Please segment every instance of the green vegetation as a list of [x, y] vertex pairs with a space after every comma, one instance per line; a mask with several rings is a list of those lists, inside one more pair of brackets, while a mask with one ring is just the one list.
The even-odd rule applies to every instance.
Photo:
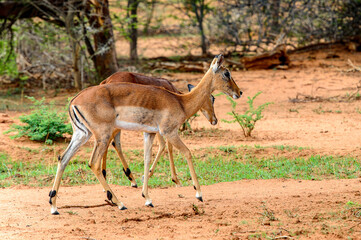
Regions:
[[356, 202], [348, 201], [345, 206], [345, 210], [344, 213], [350, 216], [352, 216], [359, 219], [361, 218], [361, 204], [360, 204]]
[[1, 39], [0, 42], [0, 75], [6, 75], [10, 77], [15, 77], [18, 75], [18, 71], [16, 62], [16, 58], [14, 50], [10, 43], [6, 40]]
[[179, 130], [179, 131], [185, 135], [187, 135], [193, 132], [193, 130], [191, 126], [191, 122], [196, 118], [200, 116], [200, 115], [196, 113], [184, 122]]
[[229, 123], [233, 123], [237, 122], [241, 127], [243, 131], [245, 137], [249, 137], [251, 136], [251, 132], [254, 130], [256, 122], [263, 118], [262, 111], [269, 105], [273, 103], [269, 102], [268, 102], [261, 105], [256, 108], [255, 108], [253, 103], [256, 97], [262, 93], [263, 92], [257, 92], [252, 98], [248, 96], [248, 100], [247, 102], [250, 108], [246, 110], [244, 114], [242, 114], [236, 113], [235, 109], [237, 105], [237, 103], [229, 97], [227, 95], [227, 99], [231, 102], [232, 106], [232, 111], [227, 113], [227, 114], [232, 116], [234, 119], [230, 121], [223, 119], [221, 120], [224, 122]]
[[55, 139], [63, 137], [64, 133], [72, 134], [72, 129], [70, 124], [65, 123], [67, 119], [67, 115], [65, 111], [58, 111], [55, 106], [55, 102], [50, 102], [49, 104], [45, 104], [45, 98], [38, 100], [32, 97], [27, 97], [33, 102], [33, 106], [31, 107], [32, 111], [29, 115], [20, 116], [20, 121], [26, 125], [19, 125], [13, 124], [9, 130], [5, 131], [5, 134], [12, 132], [18, 132], [10, 138], [19, 138], [25, 136], [29, 137], [30, 140], [39, 141], [43, 141], [48, 144], [52, 144]]
[[[227, 182], [245, 179], [267, 179], [280, 178], [313, 180], [358, 178], [361, 166], [359, 160], [351, 157], [321, 156], [297, 157], [291, 159], [277, 154], [285, 151], [303, 151], [303, 148], [293, 147], [267, 147], [275, 150], [274, 157], [258, 157], [248, 153], [251, 151], [256, 152], [266, 148], [261, 146], [256, 147], [232, 146], [230, 147], [208, 148], [198, 150], [194, 158], [194, 164], [201, 185], [208, 185], [220, 182]], [[25, 162], [11, 161], [6, 154], [0, 154], [0, 187], [8, 187], [17, 184], [21, 184], [33, 186], [47, 186], [51, 185], [56, 172], [57, 163], [29, 162]], [[63, 183], [69, 185], [92, 184], [99, 184], [95, 176], [87, 166], [88, 158], [83, 158], [76, 156], [68, 165], [63, 176]], [[107, 178], [109, 183], [113, 184], [126, 185], [130, 184], [128, 180], [124, 175], [121, 163], [114, 151], [110, 151], [108, 155], [107, 170]], [[169, 160], [162, 157], [157, 166], [154, 176], [150, 179], [149, 186], [154, 187], [173, 186], [170, 175]], [[140, 151], [125, 151], [129, 164], [131, 170], [137, 179], [138, 185], [141, 185], [140, 179], [143, 174], [143, 157]], [[191, 178], [186, 160], [183, 157], [179, 156], [175, 159], [178, 176], [184, 186], [192, 185]]]

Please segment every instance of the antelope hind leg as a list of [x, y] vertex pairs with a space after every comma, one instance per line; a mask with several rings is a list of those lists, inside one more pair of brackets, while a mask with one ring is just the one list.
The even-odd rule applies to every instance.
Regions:
[[180, 187], [182, 186], [180, 182], [177, 177], [174, 161], [173, 156], [173, 146], [167, 139], [167, 145], [169, 157], [170, 167], [171, 171], [172, 181], [177, 185], [175, 186]]
[[90, 160], [89, 165], [91, 169], [103, 187], [104, 190], [106, 191], [108, 200], [112, 202], [113, 204], [117, 205], [120, 210], [124, 210], [127, 209], [122, 202], [120, 202], [116, 196], [107, 183], [101, 171], [101, 161], [105, 151], [107, 150], [108, 144], [105, 144], [106, 141], [103, 141], [106, 139], [98, 140], [96, 138], [95, 145], [92, 155]]
[[57, 210], [56, 201], [56, 196], [57, 196], [60, 185], [61, 179], [65, 169], [71, 159], [79, 149], [82, 145], [83, 145], [88, 141], [92, 134], [86, 129], [82, 129], [74, 128], [74, 133], [70, 142], [67, 148], [64, 152], [61, 157], [59, 155], [58, 161], [59, 159], [57, 171], [54, 183], [52, 189], [49, 194], [50, 200], [49, 198], [49, 202], [51, 206], [51, 214], [56, 215], [60, 214]]
[[121, 160], [123, 166], [123, 170], [125, 174], [131, 182], [131, 186], [135, 188], [137, 188], [137, 184], [133, 175], [128, 165], [122, 152], [121, 142], [120, 138], [121, 132], [121, 130], [114, 135], [114, 139], [112, 143], [113, 147], [115, 148], [118, 155]]

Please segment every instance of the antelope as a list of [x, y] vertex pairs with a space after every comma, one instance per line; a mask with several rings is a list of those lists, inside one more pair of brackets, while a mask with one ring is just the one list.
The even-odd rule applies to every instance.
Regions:
[[[149, 77], [138, 73], [122, 72], [118, 72], [113, 74], [99, 84], [101, 85], [105, 84], [118, 83], [132, 83], [162, 87], [167, 90], [179, 94], [183, 94], [177, 90], [173, 84], [169, 81], [165, 79], [161, 78]], [[135, 180], [130, 170], [122, 152], [120, 137], [121, 135], [121, 129], [115, 136], [112, 144], [116, 151], [123, 165], [123, 170], [125, 174], [131, 182], [131, 187], [137, 187]], [[212, 125], [217, 125], [217, 119], [214, 112], [214, 104], [215, 98], [211, 94], [210, 98], [207, 98], [200, 110]], [[156, 165], [159, 159], [165, 148], [166, 143], [161, 135], [158, 132], [156, 135], [158, 139], [159, 144], [159, 148], [154, 161], [150, 169], [149, 178], [153, 175]], [[178, 187], [181, 186], [180, 182], [177, 177], [174, 164], [173, 157], [173, 148], [171, 144], [167, 141], [168, 152], [169, 156], [172, 180]], [[102, 163], [102, 172], [105, 179], [106, 177], [106, 162], [107, 152], [106, 150]], [[188, 83], [188, 90], [190, 91], [195, 87]]]
[[178, 134], [178, 129], [184, 121], [198, 111], [213, 91], [219, 90], [236, 99], [240, 98], [242, 93], [232, 78], [229, 71], [222, 64], [225, 58], [220, 55], [213, 59], [210, 67], [198, 85], [190, 92], [186, 94], [176, 94], [163, 89], [152, 86], [126, 83], [98, 85], [85, 89], [72, 99], [69, 105], [69, 112], [74, 132], [70, 143], [66, 150], [59, 158], [57, 171], [54, 183], [49, 195], [52, 214], [57, 215], [56, 198], [59, 188], [61, 178], [65, 168], [78, 149], [94, 135], [95, 139], [94, 148], [89, 162], [89, 166], [107, 193], [107, 198], [121, 210], [127, 209], [124, 205], [115, 195], [107, 183], [101, 171], [102, 158], [116, 132], [120, 129], [144, 132], [144, 179], [142, 195], [145, 199], [145, 205], [153, 207], [152, 201], [148, 193], [149, 166], [153, 141], [156, 133], [164, 137], [185, 156], [191, 174], [193, 185], [196, 191], [196, 199], [203, 201], [201, 190], [193, 165], [191, 152], [182, 141]]

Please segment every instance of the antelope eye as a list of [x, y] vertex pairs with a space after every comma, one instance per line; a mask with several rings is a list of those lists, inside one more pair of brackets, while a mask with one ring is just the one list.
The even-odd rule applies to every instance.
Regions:
[[225, 77], [230, 78], [230, 74], [229, 71], [225, 71], [224, 74]]
[[214, 104], [215, 100], [215, 98], [212, 94], [211, 97], [212, 104]]

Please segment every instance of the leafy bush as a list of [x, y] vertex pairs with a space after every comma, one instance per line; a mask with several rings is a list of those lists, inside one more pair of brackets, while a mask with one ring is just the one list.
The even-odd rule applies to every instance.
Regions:
[[30, 108], [34, 110], [28, 115], [24, 115], [19, 117], [21, 122], [26, 124], [24, 125], [19, 125], [13, 124], [10, 129], [5, 132], [5, 134], [12, 132], [17, 132], [16, 135], [11, 136], [11, 138], [19, 138], [25, 136], [29, 137], [30, 140], [39, 141], [43, 141], [47, 144], [52, 144], [54, 140], [63, 136], [64, 133], [72, 134], [72, 129], [71, 124], [65, 123], [67, 119], [66, 111], [60, 113], [55, 107], [54, 101], [48, 104], [44, 104], [45, 100], [44, 96], [41, 100], [37, 100], [32, 97], [26, 97], [33, 102], [33, 106]]
[[227, 96], [227, 99], [231, 102], [232, 106], [232, 111], [227, 113], [227, 114], [232, 116], [234, 119], [230, 121], [223, 119], [221, 120], [224, 122], [228, 123], [232, 123], [237, 122], [241, 127], [243, 131], [245, 137], [247, 137], [251, 136], [251, 133], [255, 127], [256, 122], [261, 119], [263, 118], [262, 112], [268, 105], [272, 104], [272, 102], [268, 102], [261, 105], [256, 108], [252, 105], [256, 97], [262, 93], [263, 92], [258, 92], [252, 98], [248, 97], [248, 101], [247, 102], [250, 108], [246, 110], [244, 114], [239, 114], [235, 112], [235, 110], [237, 103]]

